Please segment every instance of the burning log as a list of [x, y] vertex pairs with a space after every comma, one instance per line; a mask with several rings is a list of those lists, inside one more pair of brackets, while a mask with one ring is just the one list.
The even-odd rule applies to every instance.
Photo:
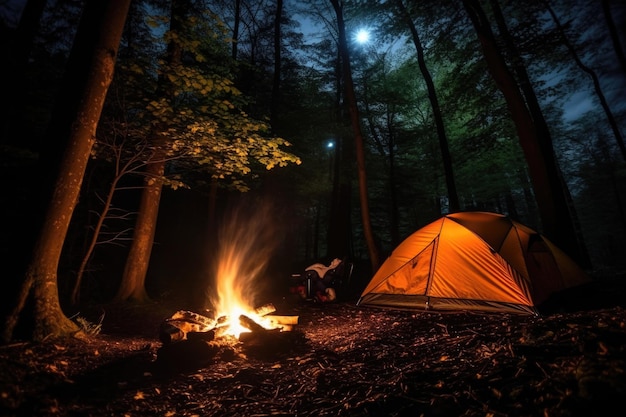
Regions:
[[246, 344], [248, 347], [255, 346], [275, 346], [281, 335], [281, 328], [267, 329], [246, 315], [239, 315], [239, 321], [242, 326], [250, 330], [250, 332], [241, 333], [239, 337], [239, 341]]
[[[236, 345], [248, 355], [267, 358], [273, 358], [289, 353], [303, 345], [304, 334], [290, 331], [298, 322], [299, 316], [271, 315], [277, 310], [271, 303], [255, 309], [248, 314], [242, 314], [237, 317], [226, 315], [213, 318], [189, 311], [181, 310], [164, 320], [160, 328], [160, 339], [164, 345], [158, 350], [157, 363], [166, 370], [203, 367], [218, 355], [225, 356], [228, 348], [233, 354]], [[230, 343], [222, 343], [235, 334], [239, 334], [240, 347], [234, 340]], [[242, 328], [249, 330], [242, 333], [232, 333], [232, 329]]]
[[239, 321], [242, 326], [248, 329], [252, 332], [264, 332], [268, 330], [247, 316], [243, 314], [239, 316]]
[[[297, 316], [276, 315], [272, 314], [277, 310], [273, 304], [267, 304], [261, 307], [260, 307], [255, 310], [255, 314], [259, 316], [263, 317], [265, 324], [271, 329], [280, 328], [281, 331], [291, 331], [293, 328], [293, 326], [298, 324], [299, 317]], [[242, 323], [242, 325], [246, 325]]]
[[299, 316], [295, 316], [273, 315], [269, 315], [264, 316], [265, 319], [269, 319], [271, 324], [282, 325], [294, 325], [298, 324]]
[[199, 326], [202, 326], [208, 329], [215, 327], [217, 320], [213, 319], [191, 311], [183, 310], [179, 310], [173, 314], [170, 318], [170, 320], [178, 320], [196, 324]]
[[159, 337], [162, 343], [167, 344], [178, 341], [186, 340], [188, 334], [206, 332], [215, 328], [217, 321], [208, 317], [189, 311], [181, 310], [176, 312], [162, 323], [160, 327]]
[[[227, 315], [212, 318], [188, 310], [179, 310], [161, 324], [159, 338], [164, 345], [193, 339], [207, 342], [228, 334], [229, 329], [233, 324], [234, 318]], [[276, 310], [275, 306], [270, 303], [257, 308], [249, 315], [242, 314], [238, 317], [239, 325], [253, 333], [262, 334], [271, 330], [279, 332], [291, 331], [298, 322], [299, 316], [272, 315]], [[245, 340], [254, 336], [244, 336]], [[257, 322], [253, 317], [262, 320]]]

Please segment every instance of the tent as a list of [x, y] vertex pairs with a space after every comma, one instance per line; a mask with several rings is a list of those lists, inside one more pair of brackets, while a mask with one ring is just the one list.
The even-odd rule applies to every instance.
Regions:
[[413, 309], [438, 310], [472, 310], [511, 312], [538, 314], [538, 306], [556, 292], [589, 282], [589, 277], [575, 262], [546, 238], [530, 228], [500, 214], [485, 212], [461, 212], [446, 215], [415, 232], [398, 245], [374, 275], [360, 296], [357, 305]]

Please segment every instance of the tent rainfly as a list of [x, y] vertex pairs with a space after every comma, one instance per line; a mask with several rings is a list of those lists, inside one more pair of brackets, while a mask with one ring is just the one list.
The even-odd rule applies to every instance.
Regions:
[[530, 228], [500, 214], [485, 212], [461, 212], [446, 215], [416, 231], [397, 246], [374, 275], [360, 296], [356, 305], [386, 307], [404, 309], [445, 310], [469, 310], [511, 312], [530, 314], [538, 314], [538, 307], [553, 294], [562, 290], [589, 282], [589, 277], [575, 262], [546, 238]]

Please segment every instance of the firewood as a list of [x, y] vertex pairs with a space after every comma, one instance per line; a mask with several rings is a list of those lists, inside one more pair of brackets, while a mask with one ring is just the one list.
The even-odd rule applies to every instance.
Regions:
[[191, 311], [183, 310], [179, 310], [172, 315], [169, 319], [172, 320], [176, 320], [185, 321], [203, 326], [207, 330], [213, 328], [216, 324], [216, 320]]
[[161, 326], [159, 334], [160, 341], [164, 344], [168, 344], [176, 341], [180, 341], [185, 339], [185, 332], [180, 329], [169, 322], [164, 322]]
[[189, 332], [186, 336], [188, 340], [199, 340], [207, 342], [211, 341], [215, 339], [215, 331], [213, 328], [212, 330], [203, 332]]
[[298, 324], [299, 316], [291, 316], [277, 315], [273, 315], [269, 314], [269, 315], [264, 316], [264, 318], [269, 319], [271, 323], [281, 325], [285, 324], [286, 325], [293, 325]]
[[248, 357], [254, 357], [266, 360], [274, 360], [283, 355], [291, 355], [298, 351], [306, 342], [303, 334], [299, 332], [284, 332], [279, 329], [272, 329], [261, 332], [256, 332], [242, 333], [239, 338], [242, 350]]
[[264, 332], [268, 330], [265, 328], [257, 323], [249, 317], [243, 314], [239, 316], [239, 321], [241, 325], [248, 329], [252, 332]]

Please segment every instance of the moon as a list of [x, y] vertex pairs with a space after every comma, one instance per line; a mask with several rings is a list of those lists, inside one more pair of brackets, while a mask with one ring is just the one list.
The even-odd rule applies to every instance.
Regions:
[[356, 32], [355, 37], [355, 39], [358, 43], [363, 44], [368, 42], [370, 38], [370, 34], [368, 30], [366, 29], [360, 29]]

